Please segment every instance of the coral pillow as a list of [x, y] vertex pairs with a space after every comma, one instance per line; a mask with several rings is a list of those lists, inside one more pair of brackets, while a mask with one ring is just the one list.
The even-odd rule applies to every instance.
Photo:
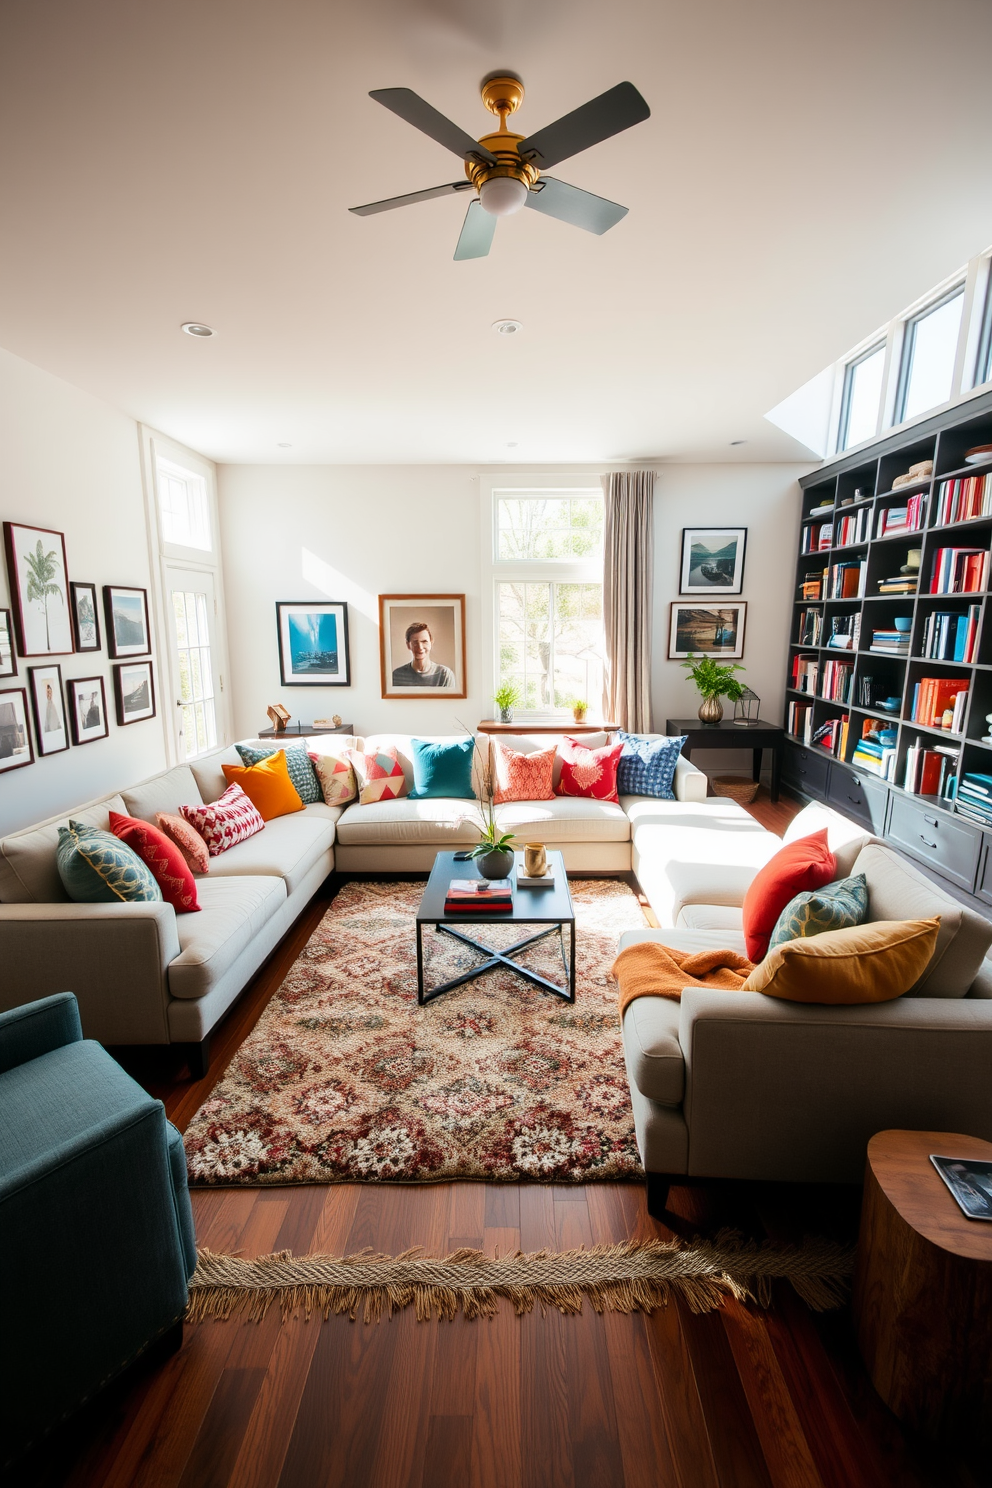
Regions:
[[177, 845], [158, 828], [144, 821], [110, 811], [110, 827], [113, 834], [139, 856], [149, 869], [162, 892], [163, 899], [179, 913], [199, 911], [195, 881], [185, 858]]
[[346, 749], [345, 757], [353, 767], [358, 784], [360, 804], [371, 804], [379, 801], [397, 799], [407, 794], [406, 780], [394, 746], [383, 746], [371, 754], [365, 754], [358, 750]]
[[878, 1003], [902, 996], [916, 984], [932, 958], [940, 925], [940, 916], [918, 920], [873, 922], [781, 943], [750, 974], [741, 989], [795, 1002], [846, 1005]]
[[279, 749], [252, 765], [240, 766], [225, 764], [221, 767], [229, 784], [238, 783], [265, 821], [305, 809], [299, 792], [290, 777], [285, 751]]
[[358, 791], [354, 770], [349, 762], [342, 756], [310, 752], [309, 757], [321, 789], [325, 804], [332, 806], [342, 805], [356, 798]]
[[219, 799], [210, 805], [180, 806], [180, 813], [201, 836], [207, 846], [210, 856], [216, 856], [264, 829], [265, 821], [240, 786], [236, 783], [229, 786]]
[[553, 748], [528, 754], [512, 751], [495, 739], [492, 741], [495, 780], [494, 803], [551, 799], [554, 795], [553, 776], [557, 750]]
[[205, 873], [209, 872], [209, 851], [206, 843], [200, 834], [183, 817], [169, 813], [156, 813], [156, 826], [178, 847], [192, 872]]
[[558, 751], [562, 766], [557, 794], [618, 802], [617, 783], [617, 770], [624, 746], [622, 742], [595, 749], [589, 748], [576, 740], [566, 737], [559, 746]]
[[783, 910], [798, 894], [819, 889], [836, 878], [836, 860], [828, 845], [828, 832], [825, 828], [785, 846], [759, 871], [747, 891], [743, 902], [742, 916], [747, 956], [755, 963], [762, 961], [767, 953], [772, 933]]

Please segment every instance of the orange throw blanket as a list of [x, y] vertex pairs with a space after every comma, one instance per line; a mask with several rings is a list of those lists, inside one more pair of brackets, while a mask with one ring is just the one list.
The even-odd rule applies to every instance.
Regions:
[[643, 996], [659, 996], [679, 1001], [683, 987], [696, 986], [722, 990], [739, 990], [755, 965], [744, 956], [728, 949], [717, 949], [699, 952], [680, 951], [656, 942], [640, 942], [625, 949], [617, 957], [611, 970], [619, 985], [619, 1002], [621, 1018], [630, 1003]]

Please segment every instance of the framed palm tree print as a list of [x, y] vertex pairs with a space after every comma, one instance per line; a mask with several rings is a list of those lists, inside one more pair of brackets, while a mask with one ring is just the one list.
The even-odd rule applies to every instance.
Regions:
[[18, 653], [23, 657], [40, 657], [71, 653], [73, 649], [69, 591], [64, 538], [61, 532], [4, 521], [4, 539]]

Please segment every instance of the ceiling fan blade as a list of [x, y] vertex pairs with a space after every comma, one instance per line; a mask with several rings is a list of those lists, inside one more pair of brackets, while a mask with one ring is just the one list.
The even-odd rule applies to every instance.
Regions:
[[456, 261], [483, 257], [488, 255], [494, 236], [497, 218], [484, 210], [477, 199], [470, 203], [453, 257]]
[[559, 162], [635, 125], [650, 117], [650, 108], [631, 82], [623, 82], [519, 143], [519, 153], [525, 158], [533, 160], [541, 170], [551, 168]]
[[465, 180], [430, 188], [393, 198], [378, 201], [349, 209], [351, 213], [361, 216], [368, 216], [418, 202], [430, 200], [441, 196], [473, 189], [471, 181]]
[[526, 202], [527, 207], [599, 235], [605, 233], [627, 214], [628, 208], [550, 177], [542, 177], [538, 187], [529, 192]]
[[463, 159], [475, 156], [491, 164], [497, 163], [492, 153], [407, 87], [371, 90], [370, 97]]

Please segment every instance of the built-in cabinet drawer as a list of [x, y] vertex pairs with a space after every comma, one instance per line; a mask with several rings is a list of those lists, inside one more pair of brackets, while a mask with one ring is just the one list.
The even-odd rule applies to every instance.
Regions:
[[829, 759], [817, 751], [798, 745], [786, 743], [783, 764], [783, 779], [813, 797], [823, 798], [826, 794]]
[[877, 835], [881, 835], [885, 828], [886, 810], [889, 792], [882, 783], [867, 780], [854, 770], [841, 763], [835, 763], [830, 766], [827, 793], [827, 800], [830, 805]]
[[977, 897], [987, 903], [992, 904], [992, 837], [983, 833], [983, 842], [975, 893]]
[[974, 884], [978, 857], [982, 844], [982, 834], [980, 830], [945, 812], [927, 807], [924, 803], [892, 793], [887, 836], [897, 846], [970, 892]]

